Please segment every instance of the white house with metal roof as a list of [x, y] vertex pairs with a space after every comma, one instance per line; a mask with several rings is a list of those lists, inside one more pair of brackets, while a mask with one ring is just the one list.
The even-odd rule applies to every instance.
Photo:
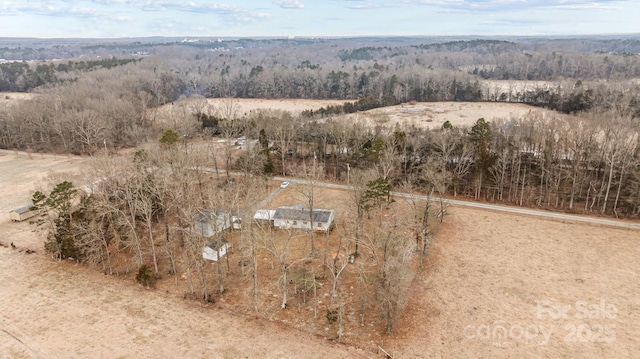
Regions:
[[332, 228], [335, 213], [334, 210], [322, 209], [313, 209], [313, 211], [303, 205], [299, 205], [295, 206], [284, 206], [277, 208], [271, 217], [274, 227], [279, 228], [293, 228], [318, 231], [328, 233]]

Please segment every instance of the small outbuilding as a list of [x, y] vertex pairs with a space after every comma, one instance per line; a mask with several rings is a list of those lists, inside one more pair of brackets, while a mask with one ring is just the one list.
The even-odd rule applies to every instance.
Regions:
[[218, 258], [224, 257], [227, 253], [229, 249], [229, 245], [227, 241], [223, 238], [218, 238], [205, 245], [203, 249], [203, 258], [209, 260], [214, 261], [218, 261]]
[[14, 210], [10, 211], [10, 216], [12, 221], [16, 222], [23, 221], [32, 217], [36, 215], [38, 213], [37, 212], [32, 205], [27, 205]]
[[195, 219], [195, 230], [197, 234], [207, 237], [210, 237], [231, 227], [231, 215], [229, 211], [218, 209], [211, 210], [203, 209], [198, 214]]
[[239, 215], [232, 215], [231, 220], [233, 229], [238, 230], [240, 230], [242, 227], [242, 217]]

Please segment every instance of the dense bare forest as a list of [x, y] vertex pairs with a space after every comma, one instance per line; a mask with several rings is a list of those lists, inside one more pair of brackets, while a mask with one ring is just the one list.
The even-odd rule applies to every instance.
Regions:
[[[213, 302], [231, 288], [241, 291], [256, 312], [267, 305], [264, 292], [278, 291], [282, 308], [293, 305], [310, 309], [317, 319], [317, 292], [323, 283], [330, 303], [324, 316], [340, 339], [344, 325], [360, 326], [371, 315], [390, 332], [404, 302], [407, 288], [428, 250], [429, 241], [446, 211], [443, 203], [393, 203], [390, 190], [448, 196], [581, 213], [632, 218], [640, 217], [640, 82], [640, 43], [631, 39], [362, 39], [345, 39], [168, 41], [164, 39], [81, 43], [67, 41], [57, 45], [33, 40], [38, 49], [10, 42], [0, 49], [0, 91], [30, 92], [30, 99], [8, 102], [0, 111], [0, 148], [95, 156], [85, 184], [61, 182], [49, 191], [34, 193], [33, 204], [43, 210], [37, 224], [48, 232], [46, 249], [60, 258], [74, 258], [113, 273], [138, 272], [138, 281], [150, 286], [162, 273], [187, 278], [187, 294]], [[268, 194], [268, 179], [274, 175], [304, 178], [308, 183], [299, 187], [297, 199], [313, 210], [320, 195], [316, 183], [329, 180], [347, 183], [349, 196], [343, 204], [350, 217], [340, 221], [339, 236], [321, 236], [289, 230], [279, 231], [245, 220], [240, 231], [225, 234], [241, 258], [232, 266], [217, 260], [214, 280], [201, 253], [207, 239], [195, 231], [194, 220], [205, 209], [219, 209], [231, 214], [254, 213]], [[517, 102], [557, 111], [549, 115], [532, 111], [523, 116], [487, 120], [479, 117], [470, 128], [459, 128], [449, 122], [436, 129], [365, 123], [368, 109], [424, 101]], [[298, 114], [268, 109], [242, 113], [230, 103], [213, 107], [206, 98], [341, 99], [345, 104], [308, 110]], [[182, 112], [165, 111], [175, 103], [187, 103]], [[260, 284], [259, 274], [279, 285]], [[357, 264], [343, 273], [352, 254]], [[271, 267], [268, 275], [257, 267]], [[309, 242], [291, 240], [309, 236]]]

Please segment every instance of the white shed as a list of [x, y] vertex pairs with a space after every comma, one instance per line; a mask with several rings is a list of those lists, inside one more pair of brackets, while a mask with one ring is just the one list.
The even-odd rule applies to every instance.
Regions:
[[242, 228], [242, 219], [240, 215], [233, 215], [231, 218], [232, 225], [233, 229], [234, 229], [238, 230]]
[[12, 221], [16, 222], [25, 220], [30, 218], [36, 215], [37, 211], [33, 209], [33, 205], [27, 205], [14, 210], [10, 211], [10, 216]]
[[209, 260], [217, 262], [218, 258], [222, 258], [228, 252], [229, 246], [228, 242], [222, 238], [218, 238], [205, 245], [203, 249], [203, 258]]

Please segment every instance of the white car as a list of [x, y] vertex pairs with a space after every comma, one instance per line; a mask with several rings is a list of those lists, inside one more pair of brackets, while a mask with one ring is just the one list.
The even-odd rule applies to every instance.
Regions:
[[282, 182], [282, 184], [280, 186], [281, 189], [287, 188], [289, 186], [289, 182]]

